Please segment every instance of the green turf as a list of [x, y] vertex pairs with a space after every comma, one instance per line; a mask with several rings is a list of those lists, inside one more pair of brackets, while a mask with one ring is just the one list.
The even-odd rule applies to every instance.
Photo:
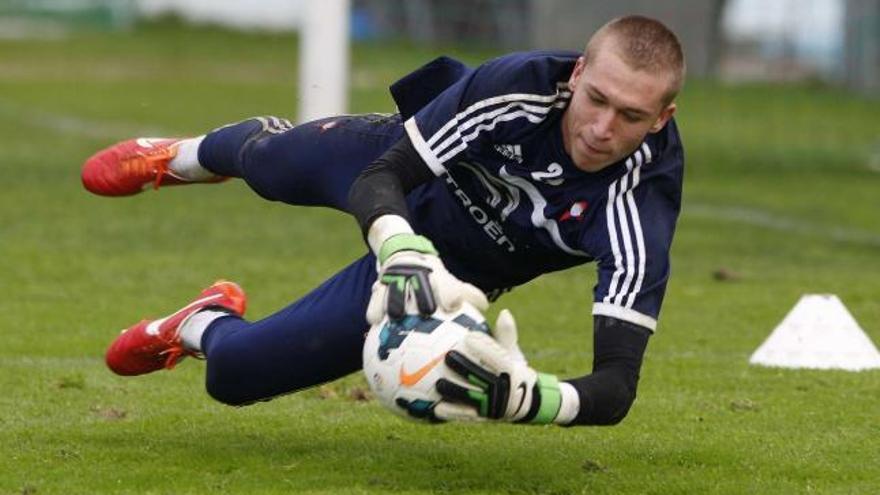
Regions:
[[[688, 154], [684, 208], [673, 252], [673, 270], [660, 327], [645, 362], [638, 401], [624, 423], [611, 429], [470, 425], [423, 426], [401, 421], [372, 401], [356, 400], [365, 383], [356, 375], [322, 388], [237, 410], [215, 403], [202, 391], [203, 362], [186, 362], [173, 372], [126, 380], [110, 374], [102, 363], [103, 350], [118, 329], [141, 318], [167, 313], [219, 276], [237, 280], [250, 292], [252, 317], [267, 315], [297, 298], [365, 250], [353, 220], [330, 211], [292, 208], [259, 200], [241, 183], [175, 189], [119, 200], [92, 197], [81, 189], [77, 172], [84, 157], [115, 140], [143, 134], [192, 134], [255, 114], [296, 115], [296, 48], [294, 38], [153, 25], [117, 35], [79, 34], [60, 41], [0, 41], [0, 329], [0, 493], [430, 493], [877, 493], [880, 486], [880, 371], [860, 373], [773, 370], [749, 367], [747, 358], [803, 293], [838, 293], [875, 342], [880, 342], [880, 103], [824, 88], [780, 86], [729, 87], [690, 82], [680, 103], [679, 119]], [[537, 368], [570, 377], [589, 370], [592, 267], [543, 277], [501, 299], [519, 317], [523, 349]], [[393, 107], [384, 86], [442, 50], [385, 44], [355, 48], [352, 111], [388, 111]], [[456, 52], [473, 63], [489, 52]], [[711, 275], [721, 268], [735, 275], [721, 282]]]

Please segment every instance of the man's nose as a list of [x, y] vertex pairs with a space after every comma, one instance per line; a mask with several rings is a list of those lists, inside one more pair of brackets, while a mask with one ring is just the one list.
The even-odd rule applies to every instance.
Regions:
[[593, 122], [592, 129], [594, 137], [598, 139], [606, 140], [611, 138], [613, 133], [614, 111], [610, 110], [603, 111], [598, 114], [595, 121]]

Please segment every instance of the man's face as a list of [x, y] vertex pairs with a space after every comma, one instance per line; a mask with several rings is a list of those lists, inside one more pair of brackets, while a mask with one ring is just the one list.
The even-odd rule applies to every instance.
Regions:
[[562, 119], [564, 147], [578, 169], [590, 172], [596, 172], [618, 161], [634, 151], [649, 133], [656, 132], [663, 128], [675, 110], [675, 104], [664, 105], [663, 98], [670, 84], [669, 78], [630, 68], [617, 53], [614, 40], [605, 40], [598, 48], [592, 60], [587, 64], [583, 56], [578, 60], [569, 82], [573, 95]]

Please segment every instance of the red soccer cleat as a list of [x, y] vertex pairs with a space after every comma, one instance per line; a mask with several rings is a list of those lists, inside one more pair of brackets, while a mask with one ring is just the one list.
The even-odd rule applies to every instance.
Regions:
[[[169, 170], [169, 163], [177, 154], [177, 146], [181, 139], [139, 138], [121, 142], [100, 151], [88, 159], [83, 166], [81, 176], [84, 187], [94, 194], [105, 196], [127, 196], [140, 193], [147, 185], [152, 184], [154, 189], [158, 189], [160, 185], [173, 185], [193, 183], [175, 175]], [[225, 177], [218, 177], [206, 182], [218, 182], [228, 179]]]
[[201, 292], [195, 300], [169, 316], [155, 320], [144, 320], [123, 331], [113, 342], [108, 349], [105, 358], [108, 367], [117, 374], [127, 376], [145, 374], [165, 368], [171, 370], [180, 359], [186, 356], [197, 356], [197, 354], [184, 348], [179, 333], [179, 328], [192, 315], [204, 309], [215, 308], [227, 310], [238, 316], [242, 316], [246, 308], [246, 296], [242, 289], [233, 282], [220, 280]]

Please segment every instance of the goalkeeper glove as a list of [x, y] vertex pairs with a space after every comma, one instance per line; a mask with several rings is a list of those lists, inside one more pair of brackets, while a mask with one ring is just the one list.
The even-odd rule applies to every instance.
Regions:
[[469, 385], [463, 386], [459, 377], [437, 379], [436, 389], [444, 399], [433, 409], [436, 417], [442, 420], [464, 420], [495, 419], [514, 422], [549, 423], [555, 419], [560, 410], [562, 399], [559, 382], [556, 376], [537, 372], [528, 365], [517, 343], [517, 333], [515, 321], [509, 311], [503, 310], [499, 315], [492, 337], [483, 333], [471, 332], [452, 350], [446, 354], [445, 364]]
[[[379, 274], [373, 289], [367, 312], [367, 319], [371, 325], [379, 323], [386, 314], [392, 319], [397, 320], [410, 313], [426, 316], [433, 314], [439, 307], [448, 312], [453, 312], [464, 302], [468, 302], [481, 311], [488, 309], [488, 302], [484, 293], [474, 286], [461, 281], [449, 273], [438, 256], [433, 244], [425, 237], [413, 234], [403, 233], [388, 238], [382, 245], [377, 256], [379, 261]], [[415, 308], [411, 307], [414, 299]]]

